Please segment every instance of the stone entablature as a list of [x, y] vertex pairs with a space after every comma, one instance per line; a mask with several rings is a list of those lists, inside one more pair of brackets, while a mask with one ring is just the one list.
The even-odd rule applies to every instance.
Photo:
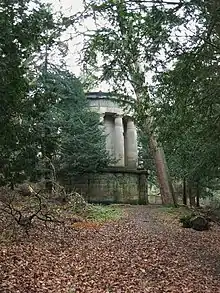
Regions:
[[138, 167], [138, 156], [137, 135], [137, 131], [134, 123], [132, 117], [129, 112], [125, 112], [119, 104], [118, 100], [108, 93], [98, 92], [92, 92], [87, 94], [87, 96], [91, 110], [96, 112], [100, 114], [100, 121], [104, 131], [106, 135], [106, 147], [109, 153], [116, 161], [115, 166], [120, 167], [125, 167], [135, 169]]

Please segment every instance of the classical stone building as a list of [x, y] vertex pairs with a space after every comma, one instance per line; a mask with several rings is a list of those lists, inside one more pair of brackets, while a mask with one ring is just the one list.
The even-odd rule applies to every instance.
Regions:
[[114, 166], [122, 167], [126, 167], [132, 169], [137, 169], [138, 165], [138, 158], [137, 135], [137, 131], [135, 125], [131, 116], [129, 116], [129, 113], [124, 113], [123, 109], [119, 106], [116, 99], [107, 93], [98, 92], [94, 92], [87, 95], [91, 109], [99, 113], [100, 115], [100, 121], [104, 131], [106, 135], [106, 147], [110, 155], [114, 158], [116, 162]]
[[138, 155], [137, 134], [137, 130], [131, 115], [120, 106], [118, 100], [108, 93], [98, 92], [89, 92], [87, 96], [91, 110], [100, 114], [100, 126], [106, 134], [106, 147], [110, 155], [115, 159], [115, 163], [113, 165], [99, 173], [91, 174], [86, 174], [75, 180], [74, 184], [78, 191], [80, 192], [91, 202], [114, 203], [141, 203], [143, 204], [147, 202], [146, 191], [147, 182], [146, 181], [146, 171], [138, 169]]

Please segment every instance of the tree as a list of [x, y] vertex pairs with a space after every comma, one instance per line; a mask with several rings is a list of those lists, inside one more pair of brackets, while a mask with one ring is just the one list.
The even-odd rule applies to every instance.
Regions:
[[[172, 174], [177, 180], [183, 180], [188, 185], [189, 195], [191, 199], [190, 203], [195, 205], [194, 198], [196, 195], [198, 205], [200, 196], [207, 194], [207, 190], [218, 188], [220, 159], [219, 154], [219, 98], [218, 94], [219, 90], [219, 52], [220, 48], [219, 43], [219, 22], [220, 18], [219, 11], [219, 3], [215, 1], [208, 3], [198, 3], [191, 0], [191, 7], [184, 3], [184, 12], [183, 17], [186, 28], [191, 21], [190, 14], [193, 10], [197, 17], [194, 26], [198, 28], [186, 43], [180, 44], [182, 48], [182, 53], [178, 55], [172, 69], [159, 75], [158, 80], [159, 85], [155, 91], [155, 96], [157, 100], [155, 107], [157, 113], [155, 115], [160, 137], [167, 152], [171, 168]], [[186, 191], [186, 184], [183, 185]]]
[[24, 0], [26, 1], [15, 0], [11, 1], [3, 0], [0, 5], [0, 28], [2, 32], [0, 42], [0, 62], [1, 66], [0, 79], [1, 102], [0, 113], [0, 149], [1, 183], [4, 184], [11, 182], [13, 188], [13, 182], [19, 180], [19, 176], [24, 179], [23, 169], [27, 170], [33, 168], [37, 150], [30, 136], [29, 126], [26, 117], [30, 116], [28, 95], [30, 90], [30, 75], [28, 78], [28, 61], [35, 54], [40, 52], [41, 48], [45, 43], [45, 36], [47, 31], [56, 25], [52, 12], [47, 5], [42, 4], [38, 1]]
[[[14, 184], [26, 180], [38, 180], [42, 175], [49, 179], [57, 172], [67, 172], [72, 175], [100, 168], [106, 165], [108, 158], [104, 148], [104, 138], [99, 130], [99, 117], [94, 113], [90, 113], [80, 82], [68, 72], [60, 69], [58, 65], [51, 64], [50, 54], [57, 48], [61, 49], [66, 48], [64, 43], [60, 42], [59, 38], [62, 32], [71, 24], [71, 20], [61, 16], [57, 17], [48, 5], [43, 4], [36, 0], [20, 0], [8, 1], [1, 1], [0, 22], [1, 33], [0, 56], [1, 71], [0, 76], [1, 103], [0, 112], [0, 185], [6, 185], [10, 183], [13, 189]], [[55, 173], [53, 167], [57, 168]]]
[[[98, 72], [100, 81], [105, 81], [112, 84], [113, 88], [117, 94], [134, 95], [136, 101], [133, 105], [137, 124], [149, 138], [151, 150], [155, 160], [156, 167], [162, 198], [164, 203], [170, 203], [172, 202], [168, 171], [165, 160], [164, 154], [162, 148], [157, 144], [156, 137], [152, 128], [152, 119], [148, 81], [148, 74], [156, 67], [160, 68], [163, 64], [158, 53], [166, 51], [166, 46], [174, 22], [179, 20], [172, 12], [166, 9], [155, 6], [150, 7], [145, 3], [140, 3], [136, 1], [112, 0], [95, 2], [96, 1], [84, 1], [85, 7], [84, 19], [93, 16], [96, 25], [96, 29], [85, 33], [86, 39], [84, 50], [84, 64], [87, 70], [94, 72]], [[82, 17], [79, 21], [82, 22]]]
[[[39, 137], [44, 139], [40, 143], [41, 156], [49, 159], [54, 166], [58, 176], [74, 176], [88, 172], [96, 172], [106, 167], [110, 161], [105, 145], [105, 137], [100, 128], [100, 118], [98, 113], [94, 113], [90, 109], [81, 84], [79, 80], [72, 74], [66, 70], [54, 69], [49, 69], [40, 76], [36, 92], [33, 99], [43, 102], [47, 100], [53, 101], [52, 105], [48, 108], [43, 108], [41, 113], [38, 107], [38, 115], [39, 119], [32, 122], [39, 128]], [[43, 117], [43, 121], [39, 118]], [[48, 168], [50, 172], [51, 167]]]

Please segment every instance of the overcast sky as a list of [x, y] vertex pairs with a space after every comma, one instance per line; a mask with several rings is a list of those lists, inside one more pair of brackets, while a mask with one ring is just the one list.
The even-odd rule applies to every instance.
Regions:
[[[80, 67], [77, 63], [79, 56], [79, 52], [82, 47], [83, 41], [83, 39], [79, 37], [79, 38], [75, 39], [68, 43], [69, 47], [69, 51], [68, 55], [66, 59], [66, 63], [69, 68], [76, 76], [80, 76]], [[48, 3], [49, 3], [53, 4], [52, 5], [56, 11], [61, 11], [66, 15], [72, 15], [83, 9], [83, 0], [43, 0]], [[111, 90], [108, 85], [104, 82], [97, 87], [93, 89], [93, 91], [97, 91], [101, 90], [103, 91], [107, 91]], [[90, 28], [93, 25], [91, 21], [91, 23], [87, 22], [87, 24]], [[69, 35], [68, 35], [63, 38], [67, 38]], [[71, 30], [69, 30], [69, 34], [71, 33]]]
[[[48, 3], [51, 3], [56, 11], [61, 11], [66, 15], [71, 15], [79, 11], [83, 8], [82, 0], [43, 0]], [[69, 45], [69, 53], [66, 60], [68, 66], [70, 70], [74, 72], [78, 76], [80, 72], [80, 68], [77, 64], [77, 59], [79, 55], [78, 52], [80, 49], [80, 45], [77, 44], [81, 43], [82, 44], [83, 39], [78, 39], [72, 41], [68, 43]], [[68, 38], [70, 32], [72, 31], [69, 31], [67, 37], [65, 34], [64, 39]]]
[[43, 0], [46, 2], [50, 3], [54, 6], [56, 10], [59, 10], [62, 6], [62, 10], [66, 12], [67, 14], [72, 12], [76, 12], [83, 8], [82, 1], [83, 0]]

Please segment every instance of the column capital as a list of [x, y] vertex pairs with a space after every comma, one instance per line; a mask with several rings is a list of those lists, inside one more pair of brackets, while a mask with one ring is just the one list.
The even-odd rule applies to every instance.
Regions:
[[131, 129], [135, 128], [136, 129], [134, 121], [132, 118], [129, 118], [127, 121], [127, 129]]
[[123, 120], [123, 115], [115, 115], [115, 126], [117, 127], [118, 126], [122, 127], [123, 126], [123, 122], [122, 118]]
[[117, 114], [117, 113], [113, 116], [116, 118], [123, 118], [124, 115], [122, 114]]

